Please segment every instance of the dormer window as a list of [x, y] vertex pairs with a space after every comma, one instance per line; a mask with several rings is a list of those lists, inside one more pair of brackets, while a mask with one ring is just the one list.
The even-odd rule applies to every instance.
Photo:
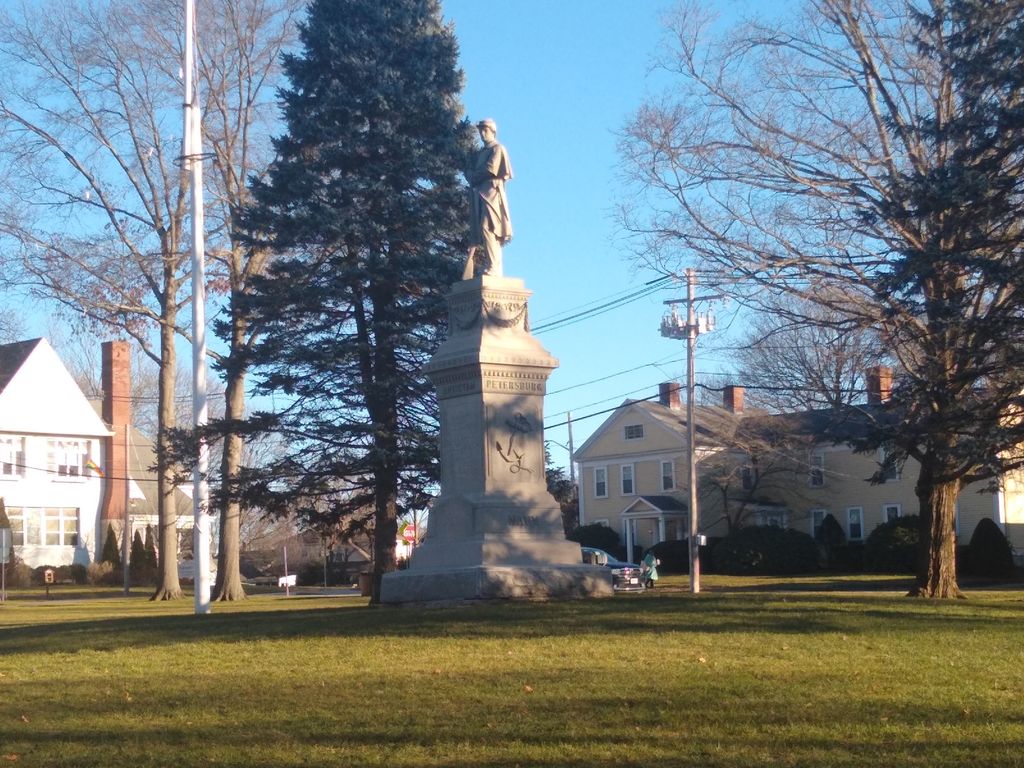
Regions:
[[639, 440], [644, 438], [644, 424], [636, 424], [634, 425], [626, 425], [624, 428], [624, 440]]

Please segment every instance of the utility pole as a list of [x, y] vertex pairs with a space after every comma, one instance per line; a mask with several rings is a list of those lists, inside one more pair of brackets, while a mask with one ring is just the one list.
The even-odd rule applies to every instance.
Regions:
[[577, 493], [576, 476], [574, 457], [574, 447], [572, 427], [572, 415], [570, 410], [567, 414], [568, 444], [570, 480], [573, 489], [574, 497]]
[[685, 301], [687, 309], [685, 324], [676, 312], [676, 306], [682, 300], [669, 300], [664, 303], [671, 306], [671, 312], [662, 319], [661, 333], [665, 338], [686, 339], [687, 387], [686, 415], [687, 427], [687, 458], [689, 529], [689, 583], [691, 593], [700, 593], [700, 543], [696, 464], [695, 435], [695, 363], [696, 341], [700, 332], [714, 330], [714, 316], [709, 312], [698, 319], [695, 306], [697, 301], [711, 301], [724, 298], [720, 295], [695, 297], [696, 273], [692, 268], [686, 270], [687, 294]]

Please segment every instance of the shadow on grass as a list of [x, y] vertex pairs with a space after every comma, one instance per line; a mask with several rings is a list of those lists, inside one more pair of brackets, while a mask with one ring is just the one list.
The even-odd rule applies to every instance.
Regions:
[[[60, 746], [70, 757], [59, 765], [77, 765], [75, 755], [96, 755], [96, 744], [117, 744], [115, 765], [131, 764], [126, 755], [156, 765], [172, 756], [183, 765], [209, 761], [219, 765], [246, 766], [263, 764], [278, 749], [290, 752], [289, 766], [315, 758], [318, 764], [343, 765], [387, 764], [389, 755], [406, 757], [394, 762], [409, 766], [411, 755], [420, 755], [419, 765], [484, 768], [519, 764], [524, 751], [531, 766], [608, 766], [662, 764], [683, 766], [796, 765], [862, 766], [867, 765], [1015, 765], [1020, 744], [1010, 736], [1020, 727], [1018, 714], [993, 707], [973, 714], [943, 700], [910, 701], [897, 694], [876, 694], [866, 700], [844, 695], [841, 689], [798, 681], [803, 695], [791, 696], [777, 690], [778, 679], [746, 679], [732, 691], [706, 685], [692, 674], [651, 673], [659, 682], [659, 698], [579, 692], [573, 696], [546, 694], [565, 680], [538, 680], [536, 696], [525, 696], [515, 676], [485, 667], [459, 682], [460, 698], [441, 695], [430, 682], [444, 679], [412, 673], [391, 696], [368, 701], [339, 689], [295, 708], [295, 695], [266, 709], [237, 706], [252, 680], [251, 676], [227, 677], [202, 693], [207, 717], [186, 723], [164, 714], [158, 725], [138, 716], [127, 733], [123, 730], [128, 704], [78, 698], [77, 705], [61, 712]], [[52, 748], [54, 732], [19, 728], [3, 724], [26, 755]], [[585, 744], [587, 755], [566, 755], [559, 750]], [[99, 730], [78, 725], [84, 720], [106, 724]]]
[[0, 628], [0, 654], [28, 652], [55, 652], [84, 649], [102, 651], [203, 641], [243, 641], [308, 637], [366, 637], [515, 639], [629, 633], [728, 633], [752, 631], [802, 634], [829, 633], [858, 634], [866, 621], [892, 629], [921, 630], [922, 625], [949, 628], [1006, 630], [1006, 621], [1024, 617], [1024, 604], [919, 601], [890, 596], [854, 595], [827, 597], [806, 592], [750, 594], [738, 589], [739, 594], [684, 595], [671, 591], [588, 601], [541, 603], [481, 603], [435, 608], [374, 608], [358, 605], [266, 610], [236, 610], [202, 616], [182, 615], [82, 618]]

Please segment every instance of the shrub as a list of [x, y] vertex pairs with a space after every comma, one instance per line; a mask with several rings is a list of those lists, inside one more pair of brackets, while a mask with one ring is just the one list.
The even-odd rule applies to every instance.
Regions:
[[31, 586], [33, 574], [32, 569], [21, 560], [12, 552], [9, 558], [9, 561], [5, 567], [5, 580], [7, 588], [23, 588]]
[[155, 540], [155, 535], [153, 526], [147, 525], [145, 531], [145, 549], [148, 565], [154, 575], [154, 580], [157, 571], [158, 563], [158, 559]]
[[111, 563], [102, 561], [89, 564], [86, 568], [86, 579], [88, 584], [93, 585], [114, 585], [118, 583], [118, 578], [119, 574], [116, 573], [114, 567]]
[[998, 579], [1012, 577], [1015, 572], [1012, 547], [1001, 529], [991, 518], [985, 517], [980, 520], [973, 533], [968, 546], [967, 566], [971, 575]]
[[149, 554], [146, 549], [141, 532], [137, 530], [133, 536], [130, 553], [129, 572], [131, 584], [135, 586], [155, 585], [156, 570], [155, 563], [151, 564]]
[[827, 547], [833, 548], [842, 546], [846, 544], [846, 537], [842, 527], [832, 514], [828, 512], [825, 516], [815, 538], [817, 542]]
[[665, 573], [685, 574], [689, 572], [689, 546], [688, 541], [663, 541], [656, 544], [651, 548], [656, 558], [660, 560], [659, 571]]
[[66, 574], [65, 579], [77, 585], [85, 585], [87, 582], [87, 569], [85, 565], [79, 564], [73, 564], [68, 566], [63, 566], [62, 569]]
[[846, 546], [846, 538], [842, 527], [830, 512], [824, 518], [815, 536], [821, 555], [822, 567], [833, 569], [840, 567], [838, 561], [842, 548]]
[[108, 563], [115, 567], [121, 564], [120, 548], [112, 524], [108, 524], [106, 535], [103, 546], [100, 561]]
[[608, 526], [599, 524], [590, 524], [578, 527], [566, 537], [570, 540], [579, 543], [583, 546], [597, 548], [612, 553], [620, 548], [620, 538], [617, 532]]
[[734, 532], [720, 541], [714, 549], [714, 566], [719, 573], [737, 575], [787, 575], [814, 572], [817, 568], [817, 548], [811, 535], [790, 529], [784, 529], [773, 526], [750, 526]]
[[864, 563], [864, 544], [861, 542], [851, 542], [833, 549], [831, 554], [830, 569], [835, 571], [850, 572], [863, 572], [865, 568]]
[[914, 514], [884, 523], [875, 528], [868, 537], [864, 546], [864, 569], [869, 572], [884, 573], [916, 573], [919, 544], [919, 518]]

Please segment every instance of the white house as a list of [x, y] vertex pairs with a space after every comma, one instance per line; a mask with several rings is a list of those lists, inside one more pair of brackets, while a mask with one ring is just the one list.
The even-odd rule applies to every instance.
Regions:
[[101, 506], [106, 486], [101, 475], [108, 460], [108, 445], [113, 433], [96, 413], [45, 338], [0, 345], [0, 497], [4, 498], [17, 555], [30, 566], [47, 565], [86, 564], [94, 560], [102, 547]]

